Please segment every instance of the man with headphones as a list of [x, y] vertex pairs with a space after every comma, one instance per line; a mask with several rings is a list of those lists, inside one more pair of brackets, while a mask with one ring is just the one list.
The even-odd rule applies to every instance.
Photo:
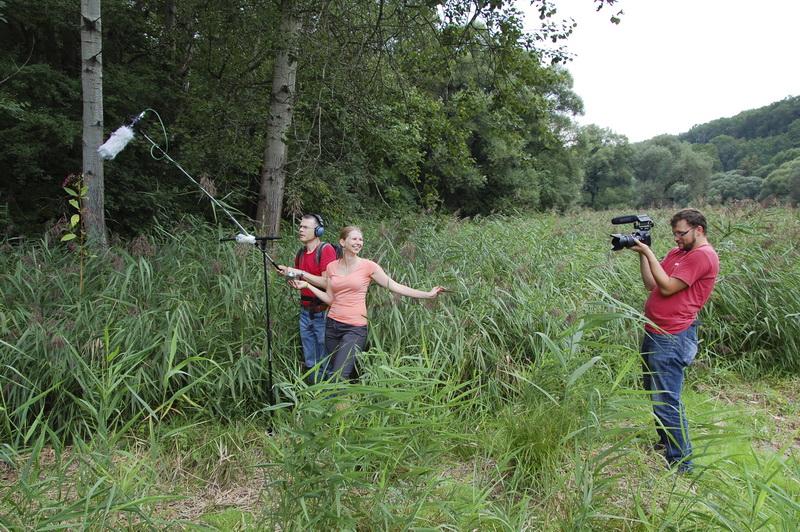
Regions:
[[[309, 282], [324, 291], [327, 287], [327, 279], [323, 274], [329, 263], [336, 260], [336, 251], [333, 246], [320, 240], [324, 232], [324, 221], [319, 214], [308, 214], [302, 217], [299, 227], [299, 239], [303, 245], [296, 255], [294, 268], [278, 265], [278, 271], [282, 275]], [[328, 306], [315, 296], [309, 288], [301, 289], [300, 336], [303, 348], [306, 370], [316, 369], [310, 375], [313, 384], [324, 380], [328, 354], [325, 348], [325, 320]]]

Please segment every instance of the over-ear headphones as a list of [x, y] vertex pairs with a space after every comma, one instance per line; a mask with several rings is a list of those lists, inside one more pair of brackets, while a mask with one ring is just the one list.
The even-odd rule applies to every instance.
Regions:
[[314, 235], [319, 238], [324, 234], [324, 221], [322, 217], [318, 214], [311, 214], [316, 220], [318, 224], [314, 229]]

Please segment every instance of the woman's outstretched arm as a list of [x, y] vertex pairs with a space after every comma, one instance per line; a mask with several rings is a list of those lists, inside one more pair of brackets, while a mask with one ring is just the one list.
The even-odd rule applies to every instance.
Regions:
[[442, 292], [447, 289], [442, 286], [436, 286], [431, 290], [427, 292], [412, 288], [392, 280], [383, 270], [380, 266], [372, 273], [372, 279], [378, 284], [400, 295], [417, 299], [432, 299], [436, 297]]

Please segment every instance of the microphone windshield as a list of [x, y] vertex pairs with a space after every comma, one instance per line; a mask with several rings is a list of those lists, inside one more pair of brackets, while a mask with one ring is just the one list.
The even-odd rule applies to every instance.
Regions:
[[122, 126], [116, 130], [104, 144], [99, 147], [97, 151], [104, 160], [113, 160], [125, 147], [134, 137], [134, 130], [129, 126]]

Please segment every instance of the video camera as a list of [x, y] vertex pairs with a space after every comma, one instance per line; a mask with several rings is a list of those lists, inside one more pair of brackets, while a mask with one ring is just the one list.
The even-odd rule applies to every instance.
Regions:
[[651, 246], [651, 237], [649, 231], [655, 225], [647, 215], [630, 215], [613, 218], [611, 222], [616, 225], [620, 224], [633, 223], [636, 230], [633, 234], [611, 234], [612, 251], [616, 251], [635, 246], [641, 242], [648, 246]]

